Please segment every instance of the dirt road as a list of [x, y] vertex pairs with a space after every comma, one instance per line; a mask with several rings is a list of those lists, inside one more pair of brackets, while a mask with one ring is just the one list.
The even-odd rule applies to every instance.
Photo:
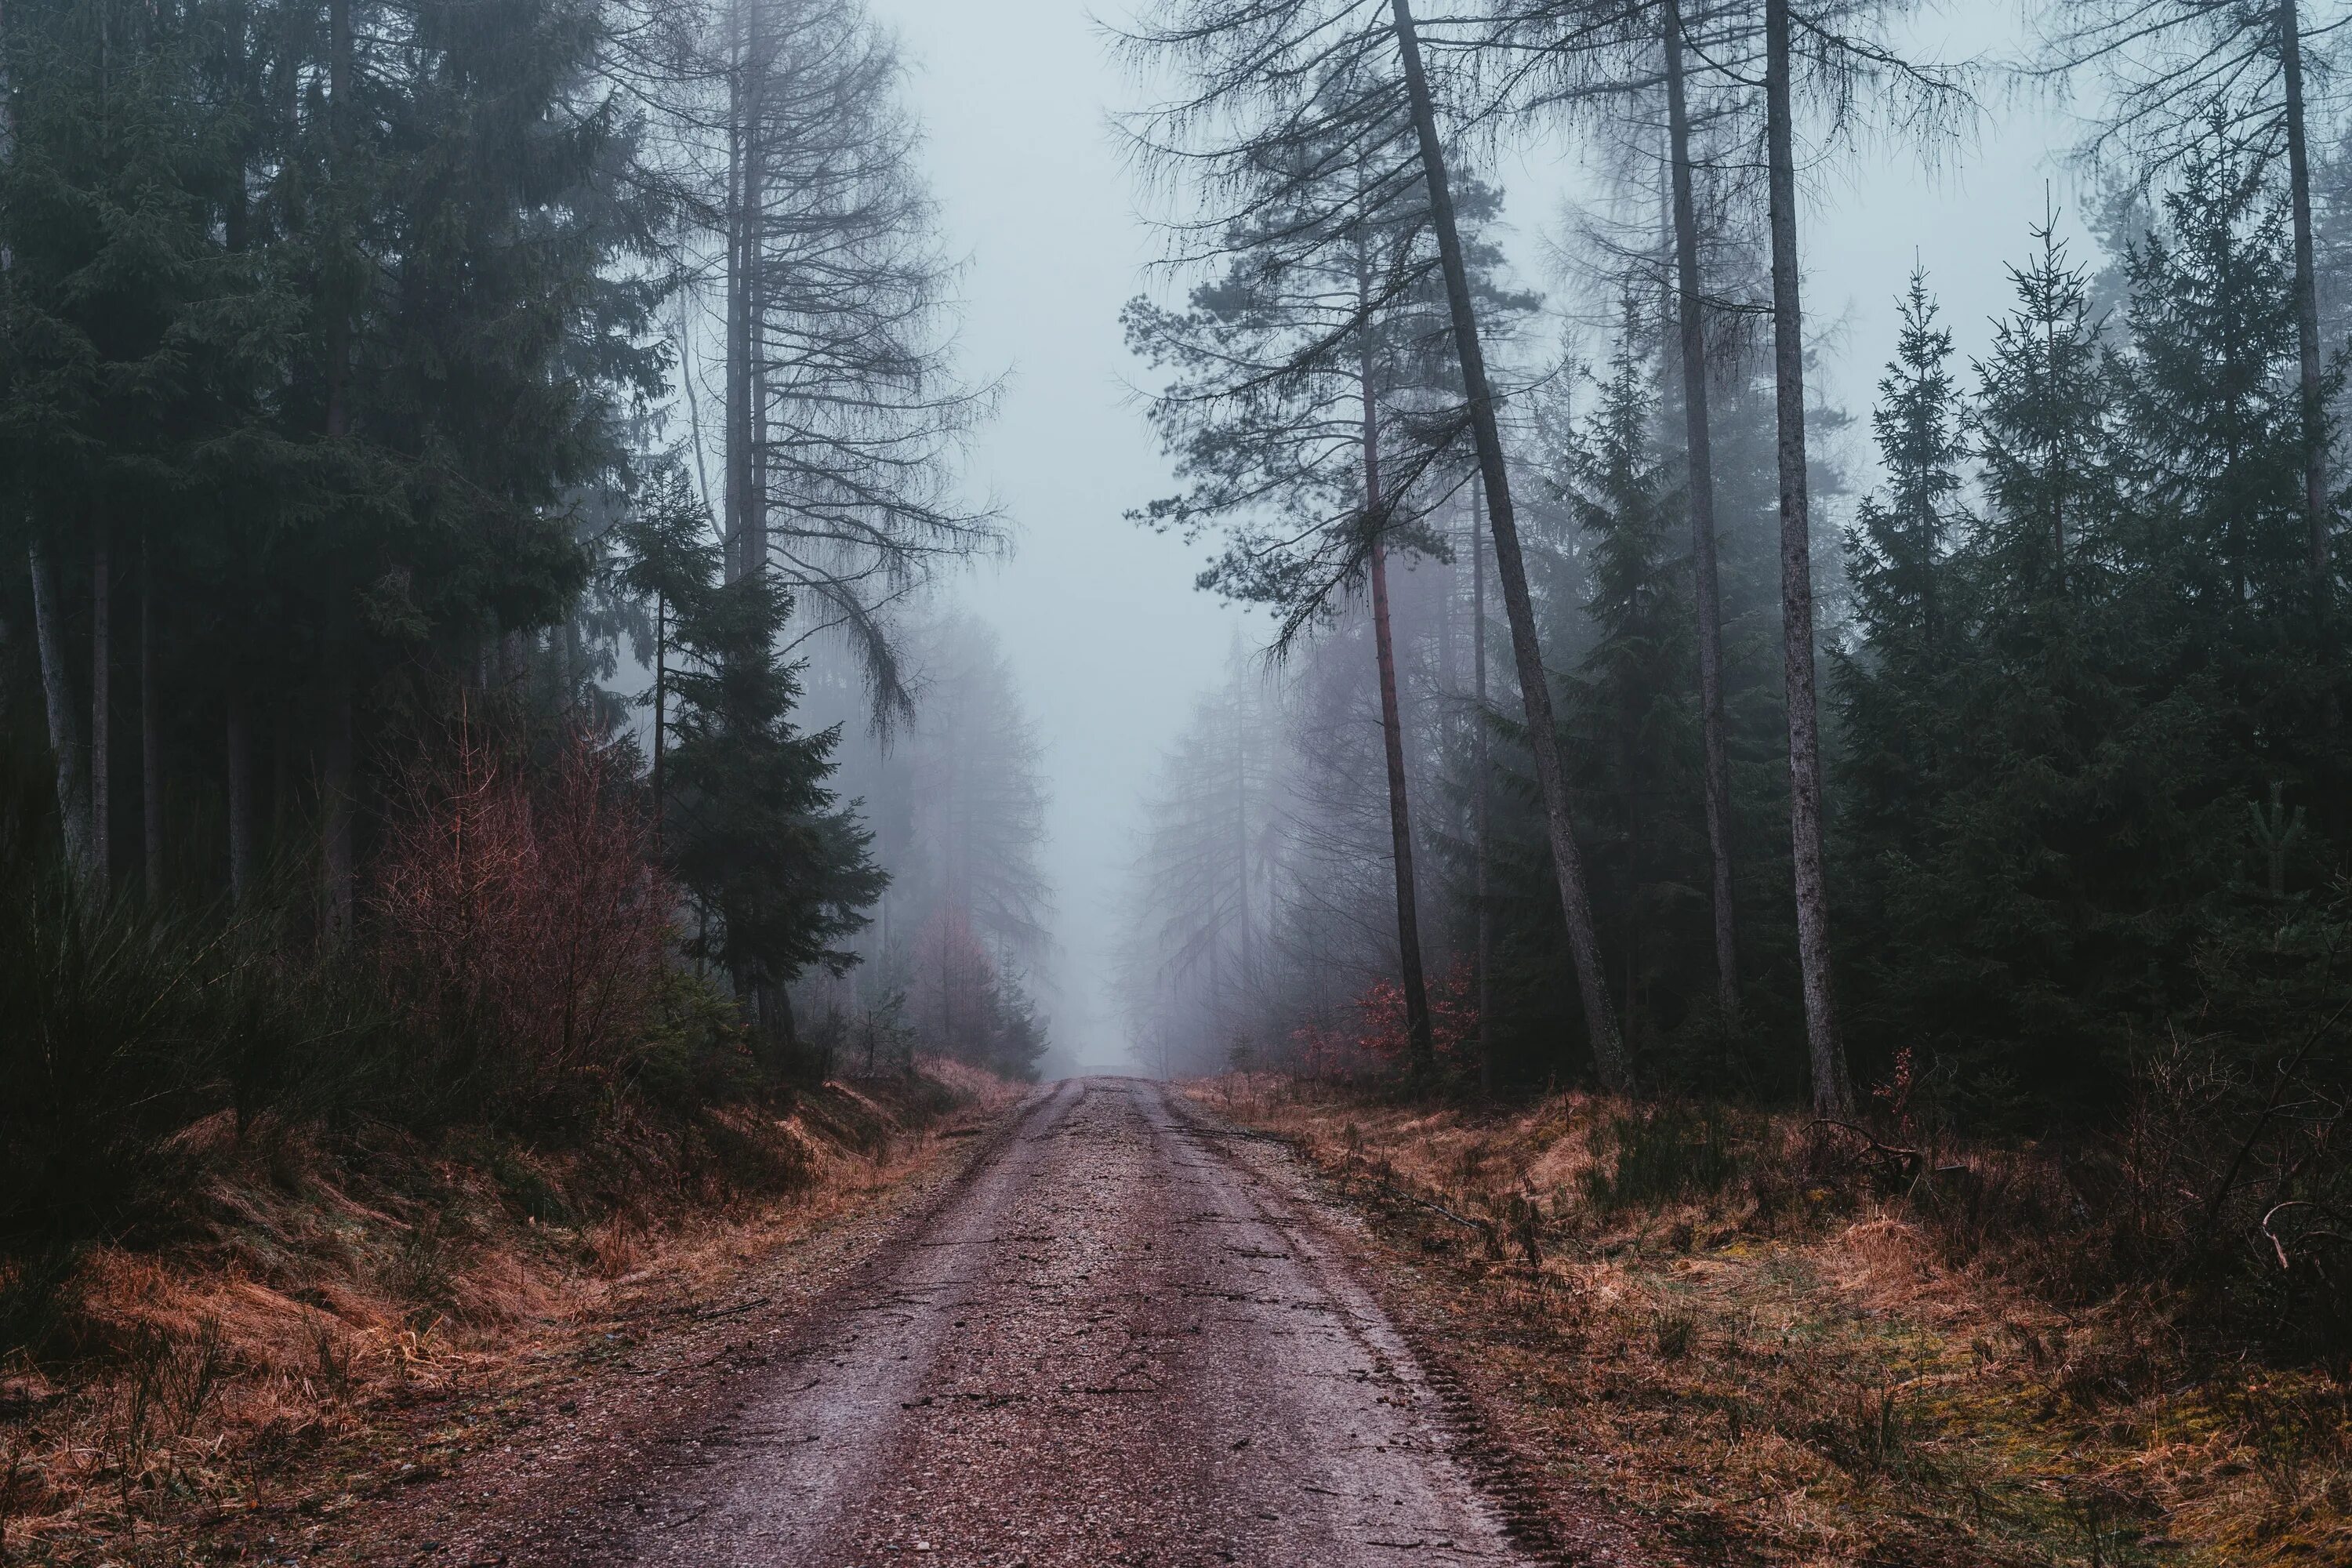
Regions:
[[1342, 1261], [1348, 1243], [1279, 1156], [1148, 1082], [1085, 1079], [1039, 1091], [979, 1155], [971, 1173], [935, 1212], [813, 1311], [804, 1337], [731, 1388], [731, 1409], [643, 1455], [640, 1473], [624, 1478], [626, 1525], [585, 1511], [505, 1561], [845, 1568], [872, 1564], [1265, 1564], [1272, 1568], [1415, 1562], [1521, 1562], [1450, 1442], [1441, 1408], [1403, 1342]]

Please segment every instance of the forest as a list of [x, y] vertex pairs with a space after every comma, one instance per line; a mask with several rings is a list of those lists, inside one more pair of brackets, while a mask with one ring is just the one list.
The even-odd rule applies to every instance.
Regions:
[[[1114, 806], [1061, 794], [1013, 641], [961, 595], [976, 570], [1042, 545], [972, 475], [1011, 384], [964, 350], [965, 249], [941, 216], [907, 38], [856, 0], [9, 0], [0, 3], [0, 1373], [151, 1344], [87, 1307], [106, 1258], [201, 1256], [323, 1311], [236, 1229], [330, 1185], [399, 1233], [371, 1269], [412, 1338], [468, 1311], [416, 1261], [478, 1200], [461, 1252], [544, 1224], [627, 1279], [646, 1190], [673, 1216], [790, 1190], [959, 1106], [1111, 1056], [1160, 1080], [1276, 1081], [1389, 1112], [1489, 1118], [1605, 1103], [1617, 1174], [1591, 1177], [1595, 1213], [1779, 1171], [1725, 1129], [1789, 1130], [1790, 1192], [1854, 1183], [2014, 1267], [2032, 1235], [2052, 1300], [2169, 1292], [2178, 1328], [2339, 1373], [2352, 1349], [2352, 604], [2340, 540], [2352, 367], [2352, 15], [2300, 0], [2030, 0], [2011, 53], [1942, 53], [1907, 0], [1150, 0], [1100, 25], [1128, 94], [1108, 116], [1156, 257], [1118, 317], [1028, 324], [1124, 343], [1131, 413], [1164, 461], [1087, 528], [1174, 542], [1242, 630], [1150, 767], [1112, 927], [1120, 1039], [1060, 1039], [1065, 890], [1047, 871], [1058, 821]], [[1811, 235], [1821, 192], [1872, 160], [1962, 163], [1989, 122], [2059, 103], [2080, 137], [2044, 150], [2076, 195], [2015, 236], [1986, 347], [1943, 305], [1937, 236], [1876, 288], [1900, 328], [1866, 407], [1835, 401]], [[1542, 1278], [1547, 1203], [1532, 1178], [1473, 1217], [1414, 1198]]]
[[[949, 265], [914, 154], [895, 42], [854, 4], [786, 4], [727, 14], [574, 4], [120, 5], [10, 5], [0, 163], [0, 440], [5, 481], [5, 711], [9, 774], [3, 1201], [12, 1224], [110, 1194], [149, 1141], [215, 1111], [290, 1104], [432, 1122], [479, 1108], [561, 1120], [645, 1075], [794, 1075], [834, 1050], [901, 1058], [926, 1008], [939, 1048], [1029, 1072], [1044, 1043], [1022, 977], [1037, 943], [1036, 782], [1015, 698], [974, 637], [921, 595], [943, 566], [1001, 548], [1003, 520], [954, 500], [956, 463], [993, 394], [955, 363]], [[960, 668], [961, 688], [918, 716], [913, 692], [926, 658]]]
[[[1643, 4], [1444, 9], [1201, 2], [1165, 6], [1121, 44], [1173, 87], [1124, 129], [1169, 199], [1161, 223], [1175, 289], [1138, 299], [1123, 320], [1181, 488], [1131, 515], [1207, 549], [1199, 588], [1266, 611], [1270, 644], [1199, 705], [1164, 762], [1135, 869], [1123, 981], [1145, 1062], [1179, 1072], [1261, 1068], [1507, 1099], [1561, 1085], [1808, 1107], [1822, 1123], [2093, 1150], [2125, 1127], [2137, 1156], [2082, 1179], [2141, 1209], [2138, 1267], [2173, 1267], [2237, 1226], [2240, 1268], [2306, 1331], [2341, 1331], [2347, 994], [2339, 531], [2348, 170], [2331, 73], [2342, 19], [2290, 5], [2030, 5], [2021, 58], [1916, 58], [1903, 6]], [[1988, 352], [1963, 358], [1939, 301], [1932, 237], [1910, 275], [1885, 278], [1901, 329], [1868, 409], [1824, 405], [1806, 314], [1802, 189], [1866, 153], [1951, 153], [2019, 96], [2054, 91], [2084, 110], [2080, 145], [2053, 147], [2095, 197], [2068, 240], [2057, 212], [2018, 236]], [[1492, 170], [1544, 132], [1589, 157], [1548, 297], [1509, 267]]]

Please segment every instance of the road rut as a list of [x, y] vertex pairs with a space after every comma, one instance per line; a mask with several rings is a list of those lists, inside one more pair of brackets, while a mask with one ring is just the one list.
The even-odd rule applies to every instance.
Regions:
[[1345, 1263], [1347, 1242], [1278, 1157], [1150, 1082], [1092, 1078], [1059, 1083], [1025, 1104], [951, 1199], [826, 1301], [803, 1340], [720, 1420], [666, 1448], [634, 1485], [635, 1521], [574, 1561], [739, 1568], [862, 1568], [870, 1564], [1264, 1564], [1297, 1568], [1412, 1562], [1520, 1563], [1496, 1509], [1479, 1492], [1412, 1352]]

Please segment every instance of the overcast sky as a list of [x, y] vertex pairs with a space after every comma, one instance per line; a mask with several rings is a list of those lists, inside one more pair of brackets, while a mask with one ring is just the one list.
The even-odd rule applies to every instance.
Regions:
[[[1126, 1044], [1106, 985], [1117, 904], [1155, 763], [1199, 695], [1222, 677], [1238, 635], [1255, 639], [1263, 626], [1191, 588], [1199, 552], [1137, 528], [1122, 513], [1168, 489], [1167, 470], [1124, 388], [1131, 369], [1117, 324], [1119, 306], [1144, 286], [1156, 247], [1105, 121], [1133, 94], [1080, 0], [871, 0], [879, 17], [899, 29], [912, 69], [909, 99], [927, 132], [926, 158], [950, 247], [968, 254], [964, 347], [971, 370], [1011, 374], [1002, 416], [981, 439], [972, 483], [1003, 500], [1019, 532], [1016, 556], [964, 584], [960, 594], [1001, 632], [1041, 728], [1053, 799], [1046, 868], [1056, 888], [1063, 974], [1052, 1017], [1065, 1064], [1126, 1066]], [[2051, 150], [2073, 140], [2071, 127], [2044, 111], [2003, 112], [1997, 100], [1979, 134], [1931, 172], [1910, 152], [1878, 150], [1812, 189], [1801, 232], [1811, 330], [1835, 329], [1823, 359], [1821, 393], [1864, 416], [1894, 339], [1895, 299], [1916, 257], [1927, 268], [1964, 357], [1985, 347], [1990, 317], [2008, 307], [2006, 263], [2023, 258], [2050, 181], [2062, 208], [2073, 193]], [[1543, 243], [1580, 180], [1573, 146], [1563, 144], [1501, 171], [1515, 252], [1539, 287]], [[1927, 16], [1916, 28], [1922, 52], [1957, 58], [2003, 46], [2010, 35], [2008, 6], [1962, 4]]]

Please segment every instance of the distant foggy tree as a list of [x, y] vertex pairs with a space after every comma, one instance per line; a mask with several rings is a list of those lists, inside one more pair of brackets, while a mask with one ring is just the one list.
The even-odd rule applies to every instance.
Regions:
[[1219, 1068], [1235, 1040], [1265, 1047], [1265, 1031], [1282, 1016], [1275, 931], [1282, 864], [1280, 790], [1286, 774], [1283, 737], [1267, 676], [1241, 669], [1197, 705], [1162, 759], [1145, 801], [1144, 825], [1129, 881], [1118, 961], [1120, 990], [1132, 1025], [1171, 1071]]
[[[1359, 202], [1359, 165], [1333, 148], [1305, 142], [1267, 150], [1263, 191], [1244, 199], [1249, 215], [1225, 235], [1223, 269], [1192, 289], [1185, 310], [1168, 310], [1137, 300], [1124, 312], [1131, 348], [1175, 378], [1156, 392], [1150, 416], [1189, 489], [1134, 515], [1193, 541], [1213, 528], [1224, 540], [1198, 585], [1276, 610], [1282, 649], [1334, 611], [1337, 595], [1368, 586], [1379, 682], [1402, 995], [1416, 1072], [1429, 1069], [1433, 1050], [1390, 595], [1389, 557], [1394, 549], [1443, 554], [1447, 547], [1423, 519], [1458, 476], [1417, 422], [1460, 400], [1453, 391], [1437, 264], [1423, 184], [1409, 179]], [[1319, 89], [1344, 136], [1397, 141], [1402, 124], [1358, 126], [1347, 106], [1367, 99], [1366, 85], [1342, 77]], [[1494, 283], [1499, 254], [1483, 243], [1475, 248], [1481, 300], [1496, 316], [1532, 308]], [[1485, 219], [1500, 205], [1493, 191], [1473, 184], [1469, 210]]]
[[[1266, 205], [1263, 172], [1303, 149], [1345, 150], [1355, 177], [1337, 192], [1346, 208], [1421, 185], [1443, 282], [1461, 402], [1451, 416], [1456, 436], [1476, 453], [1527, 718], [1527, 730], [1547, 808], [1554, 867], [1591, 1046], [1602, 1081], [1622, 1087], [1630, 1073], [1602, 973], [1524, 564], [1466, 254], [1460, 233], [1436, 100], [1410, 7], [1402, 0], [1167, 0], [1152, 22], [1129, 35], [1127, 47], [1148, 66], [1170, 68], [1184, 84], [1176, 97], [1137, 121], [1139, 144], [1155, 165], [1180, 173], [1210, 216], [1179, 231], [1195, 243], [1179, 258], [1198, 264], [1221, 256], [1224, 237]], [[1322, 89], [1332, 81], [1358, 84], [1338, 100], [1341, 120]]]
[[[1031, 993], [1051, 960], [1052, 891], [1040, 860], [1049, 805], [1037, 732], [996, 632], [968, 612], [948, 608], [914, 622], [903, 643], [916, 716], [887, 736], [868, 731], [848, 743], [845, 784], [862, 792], [893, 885], [866, 950], [876, 973], [869, 1007], [902, 989], [908, 998], [908, 1021], [928, 1047], [1027, 1075], [1046, 1044]], [[820, 678], [831, 687], [827, 711], [846, 720], [858, 716], [846, 649], [819, 656]]]

